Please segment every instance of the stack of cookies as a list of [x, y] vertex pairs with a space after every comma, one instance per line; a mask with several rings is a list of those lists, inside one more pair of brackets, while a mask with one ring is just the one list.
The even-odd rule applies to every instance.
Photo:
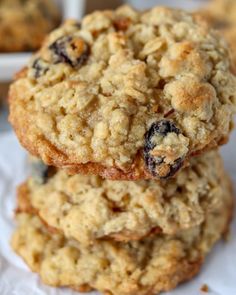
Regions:
[[13, 249], [22, 257], [32, 270], [38, 273], [44, 283], [53, 286], [66, 286], [82, 292], [96, 289], [104, 294], [119, 295], [155, 294], [173, 288], [197, 274], [207, 254], [227, 230], [232, 214], [233, 203], [231, 183], [224, 169], [217, 147], [226, 142], [233, 125], [232, 118], [236, 108], [236, 77], [232, 74], [228, 47], [217, 32], [211, 30], [196, 17], [183, 11], [159, 7], [140, 13], [127, 5], [112, 11], [97, 11], [85, 17], [81, 22], [69, 21], [49, 35], [41, 49], [18, 75], [10, 90], [10, 120], [21, 143], [34, 157], [32, 161], [32, 176], [18, 189], [18, 207], [16, 213], [18, 227], [13, 236], [12, 243]]

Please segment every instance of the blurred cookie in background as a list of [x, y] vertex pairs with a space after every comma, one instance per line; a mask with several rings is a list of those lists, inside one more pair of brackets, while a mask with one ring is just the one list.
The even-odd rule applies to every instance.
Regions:
[[219, 29], [226, 28], [234, 24], [235, 26], [236, 22], [236, 1], [234, 0], [211, 0], [206, 8], [206, 10], [210, 15], [213, 18], [215, 18], [216, 24]]
[[46, 35], [53, 29], [58, 26], [61, 20], [60, 10], [53, 0], [0, 0], [0, 52], [11, 52], [30, 51], [38, 49]]
[[211, 0], [208, 5], [204, 9], [200, 11], [200, 15], [201, 15], [216, 29], [222, 32], [226, 40], [231, 48], [231, 54], [234, 64], [234, 71], [236, 74], [236, 50], [235, 52], [236, 46], [236, 0]]

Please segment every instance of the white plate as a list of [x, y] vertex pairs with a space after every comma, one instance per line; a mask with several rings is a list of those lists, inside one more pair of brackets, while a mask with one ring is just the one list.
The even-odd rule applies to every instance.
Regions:
[[[23, 53], [8, 53], [0, 54], [0, 81], [10, 81], [15, 73], [21, 69], [25, 65], [32, 54], [33, 53], [27, 53], [21, 52]], [[55, 0], [61, 8], [62, 12], [62, 15], [63, 19], [71, 18], [80, 19], [82, 16], [84, 12], [85, 0]]]

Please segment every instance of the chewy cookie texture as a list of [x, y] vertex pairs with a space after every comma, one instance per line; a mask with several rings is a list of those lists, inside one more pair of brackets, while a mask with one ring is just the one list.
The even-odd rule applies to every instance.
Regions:
[[75, 175], [70, 177], [65, 171], [45, 166], [39, 161], [33, 162], [34, 172], [32, 177], [18, 189], [18, 196], [23, 207], [25, 201], [30, 202], [33, 209], [45, 223], [63, 233], [66, 237], [75, 239], [82, 245], [94, 244], [97, 239], [107, 238], [122, 241], [140, 240], [146, 236], [161, 234], [172, 235], [184, 230], [200, 225], [205, 221], [205, 216], [221, 206], [225, 195], [231, 195], [231, 187], [218, 152], [214, 151], [191, 159], [190, 166], [180, 171], [176, 178], [165, 181], [160, 184], [153, 180], [127, 181], [117, 181], [105, 180], [98, 176]]
[[235, 111], [236, 97], [236, 89], [235, 78], [230, 70], [228, 47], [216, 32], [212, 31], [196, 17], [182, 11], [159, 7], [143, 12], [138, 12], [126, 5], [114, 11], [97, 11], [87, 16], [79, 23], [72, 21], [67, 22], [57, 30], [50, 34], [41, 49], [22, 72], [18, 76], [10, 91], [10, 120], [23, 146], [31, 153], [43, 159], [46, 164], [66, 168], [72, 173], [88, 173], [97, 174], [109, 179], [144, 179], [157, 178], [166, 179], [174, 175], [192, 155], [224, 143], [227, 139], [232, 126], [232, 116]]
[[22, 257], [32, 270], [38, 273], [44, 283], [54, 286], [66, 286], [84, 292], [94, 289], [110, 295], [137, 295], [154, 294], [174, 288], [179, 283], [189, 279], [198, 273], [206, 255], [226, 230], [231, 217], [232, 209], [232, 195], [224, 195], [224, 201], [219, 208], [206, 215], [205, 222], [188, 230], [184, 230], [175, 235], [159, 235], [147, 238], [139, 242], [124, 243], [108, 241], [99, 241], [89, 247], [83, 247], [74, 240], [67, 239], [58, 232], [46, 227], [37, 216], [23, 211], [17, 215], [18, 227], [12, 239], [13, 249]]
[[46, 35], [52, 30], [60, 24], [60, 13], [58, 7], [55, 5], [53, 0], [0, 0], [0, 52], [11, 52], [35, 50], [40, 47]]

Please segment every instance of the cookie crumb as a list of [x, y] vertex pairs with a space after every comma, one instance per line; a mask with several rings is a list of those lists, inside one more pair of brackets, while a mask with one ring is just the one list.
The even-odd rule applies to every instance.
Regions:
[[200, 290], [205, 293], [208, 293], [209, 292], [209, 288], [207, 284], [203, 284]]

